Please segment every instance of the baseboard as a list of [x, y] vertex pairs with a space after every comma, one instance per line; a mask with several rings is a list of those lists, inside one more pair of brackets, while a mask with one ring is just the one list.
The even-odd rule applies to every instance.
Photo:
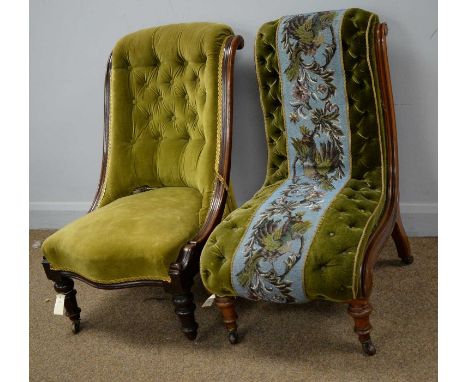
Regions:
[[438, 236], [438, 203], [401, 203], [400, 205], [402, 218], [406, 231], [409, 236]]
[[[30, 202], [30, 229], [54, 229], [59, 228], [85, 214], [90, 206], [90, 202]], [[406, 229], [409, 236], [438, 236], [438, 214], [437, 203], [402, 203], [401, 208], [402, 218]]]
[[29, 209], [29, 229], [58, 229], [78, 218], [83, 215], [89, 210], [91, 203], [89, 202], [30, 202]]

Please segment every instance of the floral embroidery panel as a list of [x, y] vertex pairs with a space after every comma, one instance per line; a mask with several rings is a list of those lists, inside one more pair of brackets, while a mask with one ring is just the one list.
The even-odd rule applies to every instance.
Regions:
[[284, 17], [278, 25], [276, 45], [279, 62], [287, 138], [289, 176], [256, 211], [234, 256], [231, 272], [232, 284], [239, 295], [249, 299], [285, 303], [296, 303], [308, 301], [304, 290], [303, 269], [310, 247], [321, 218], [336, 195], [344, 187], [350, 176], [349, 138], [350, 134], [340, 38], [341, 23], [344, 11], [332, 11]]

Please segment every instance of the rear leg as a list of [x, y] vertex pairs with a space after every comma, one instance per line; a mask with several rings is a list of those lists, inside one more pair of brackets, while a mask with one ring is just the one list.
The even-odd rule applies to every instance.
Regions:
[[404, 264], [409, 264], [413, 263], [414, 258], [411, 254], [411, 249], [410, 244], [401, 219], [401, 215], [399, 209], [397, 215], [394, 227], [392, 233], [392, 237], [395, 243], [397, 249], [398, 255]]

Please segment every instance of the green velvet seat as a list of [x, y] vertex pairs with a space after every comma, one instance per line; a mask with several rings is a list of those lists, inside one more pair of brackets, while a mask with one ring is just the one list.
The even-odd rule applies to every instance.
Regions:
[[180, 249], [196, 234], [200, 227], [198, 217], [202, 202], [201, 194], [197, 190], [186, 187], [166, 187], [120, 198], [88, 214], [63, 228], [47, 239], [44, 244], [43, 250], [54, 269], [67, 270], [83, 276], [98, 283], [116, 283], [134, 280], [169, 280], [169, 265], [176, 260]]
[[[201, 275], [205, 287], [216, 296], [216, 300], [223, 313], [232, 343], [237, 342], [233, 297], [240, 296], [255, 300], [282, 302], [302, 302], [319, 299], [341, 302], [367, 302], [369, 291], [365, 291], [364, 276], [369, 260], [369, 252], [375, 253], [376, 230], [380, 236], [382, 225], [392, 227], [401, 222], [395, 196], [387, 194], [394, 182], [394, 158], [388, 158], [388, 150], [396, 142], [388, 142], [387, 132], [391, 130], [383, 110], [383, 98], [378, 70], [377, 56], [377, 30], [380, 26], [379, 19], [375, 14], [359, 9], [350, 9], [342, 12], [321, 13], [285, 17], [265, 24], [258, 31], [255, 47], [256, 69], [265, 124], [268, 153], [268, 164], [265, 182], [260, 190], [247, 202], [224, 219], [211, 235], [201, 255]], [[342, 92], [346, 107], [339, 107], [341, 115], [346, 114], [349, 126], [349, 163], [341, 176], [333, 175], [335, 180], [342, 176], [345, 180], [340, 190], [322, 182], [324, 172], [331, 167], [338, 155], [331, 157], [333, 144], [319, 146], [319, 139], [315, 138], [318, 149], [310, 142], [321, 133], [326, 138], [338, 131], [335, 136], [341, 138], [345, 129], [344, 116], [339, 122], [334, 114], [338, 109], [336, 95]], [[299, 188], [287, 212], [280, 212], [286, 193], [277, 194], [289, 182], [296, 187], [296, 162], [301, 163], [300, 144], [306, 145], [313, 153], [311, 161], [317, 161], [316, 167], [309, 170], [311, 178], [321, 186], [317, 188]], [[294, 215], [298, 205], [297, 198], [314, 203], [308, 207], [320, 211], [315, 230], [307, 229], [302, 220], [303, 212]], [[334, 43], [340, 44], [341, 60], [336, 56], [335, 69], [320, 64], [335, 53]], [[292, 134], [302, 133], [302, 141], [295, 137], [288, 147], [288, 130]], [[337, 89], [340, 82], [335, 78], [341, 68], [344, 88]], [[290, 81], [293, 98], [285, 100], [285, 89], [289, 89]], [[331, 190], [336, 192], [328, 203], [321, 204]], [[295, 289], [304, 291], [302, 300], [293, 296]], [[302, 260], [302, 268], [288, 274], [283, 269], [292, 270]], [[335, 38], [323, 37], [316, 30], [324, 30]], [[330, 27], [330, 15], [341, 20]], [[280, 57], [290, 65], [280, 69]], [[273, 206], [277, 210], [269, 216], [265, 211]], [[298, 106], [304, 99], [307, 109], [300, 110]], [[317, 90], [314, 104], [310, 92]], [[389, 209], [393, 215], [389, 222], [386, 214]], [[282, 220], [281, 213], [289, 215], [289, 220]], [[327, 50], [318, 50], [322, 44], [327, 44]], [[402, 259], [409, 259], [409, 253], [402, 253]], [[303, 242], [310, 241], [308, 248], [303, 249]], [[301, 239], [299, 256], [295, 253]], [[343, 158], [348, 154], [345, 147], [342, 151]], [[313, 105], [325, 103], [323, 109]], [[313, 192], [321, 195], [314, 200]], [[309, 89], [304, 89], [308, 77]], [[302, 73], [296, 65], [303, 65]], [[367, 340], [368, 331], [361, 342]], [[300, 123], [309, 124], [305, 129]]]
[[232, 76], [235, 50], [242, 46], [242, 37], [234, 35], [230, 26], [213, 23], [188, 23], [162, 26], [141, 30], [123, 37], [115, 45], [108, 63], [105, 88], [105, 117], [104, 150], [100, 185], [89, 213], [54, 233], [43, 242], [44, 266], [48, 278], [55, 281], [55, 290], [66, 295], [65, 306], [67, 315], [73, 322], [75, 332], [79, 330], [80, 310], [76, 303], [72, 278], [79, 279], [99, 288], [111, 289], [149, 285], [162, 286], [171, 293], [184, 332], [191, 341], [197, 336], [197, 325], [193, 314], [195, 307], [190, 289], [198, 268], [199, 254], [208, 235], [224, 215], [233, 210], [234, 199], [226, 186], [229, 182], [232, 118]]

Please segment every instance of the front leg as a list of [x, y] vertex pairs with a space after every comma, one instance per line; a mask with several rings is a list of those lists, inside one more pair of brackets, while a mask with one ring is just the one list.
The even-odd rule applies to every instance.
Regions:
[[392, 233], [392, 237], [395, 243], [397, 249], [398, 255], [404, 264], [408, 265], [412, 263], [414, 259], [411, 253], [411, 249], [409, 241], [402, 222], [401, 215], [400, 211], [398, 206], [397, 217], [395, 223]]
[[70, 278], [64, 277], [60, 277], [60, 279], [54, 283], [54, 288], [56, 292], [65, 295], [64, 305], [65, 311], [66, 316], [72, 321], [72, 333], [77, 334], [80, 330], [80, 314], [81, 310], [78, 306], [76, 298], [76, 291], [74, 288], [74, 281]]
[[237, 315], [235, 309], [235, 298], [227, 296], [225, 297], [216, 296], [215, 302], [221, 313], [223, 317], [223, 321], [228, 332], [228, 338], [231, 344], [236, 344], [238, 341], [237, 325], [236, 321], [237, 319]]
[[376, 349], [371, 339], [370, 334], [372, 327], [369, 321], [369, 316], [372, 311], [372, 307], [368, 301], [363, 299], [364, 300], [353, 300], [349, 303], [348, 312], [350, 316], [354, 319], [354, 329], [362, 346], [364, 353], [370, 356], [374, 355], [376, 353]]
[[182, 331], [188, 339], [192, 341], [196, 339], [197, 335], [198, 324], [195, 320], [194, 312], [196, 307], [193, 301], [193, 295], [189, 290], [183, 293], [176, 293], [172, 295], [172, 299], [175, 309], [175, 313], [179, 318], [182, 327]]
[[193, 279], [199, 268], [199, 259], [195, 243], [188, 243], [181, 251], [177, 262], [171, 264], [169, 270], [169, 274], [171, 278], [171, 282], [165, 288], [167, 292], [171, 293], [176, 315], [178, 316], [182, 327], [182, 331], [188, 339], [193, 341], [197, 336], [198, 323], [195, 320], [194, 312], [196, 308], [191, 290], [193, 283]]

